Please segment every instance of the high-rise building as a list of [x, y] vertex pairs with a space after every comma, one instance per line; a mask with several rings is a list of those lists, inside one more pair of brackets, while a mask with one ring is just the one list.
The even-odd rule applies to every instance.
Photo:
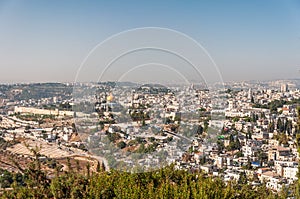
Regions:
[[236, 102], [232, 100], [230, 100], [228, 105], [228, 109], [231, 110], [236, 108]]
[[249, 88], [248, 95], [248, 99], [251, 100], [252, 98], [252, 90], [253, 89]]
[[281, 85], [281, 92], [288, 92], [288, 85], [284, 83], [284, 84]]

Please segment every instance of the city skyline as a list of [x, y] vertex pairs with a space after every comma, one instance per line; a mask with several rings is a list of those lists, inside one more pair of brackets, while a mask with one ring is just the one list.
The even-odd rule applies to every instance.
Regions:
[[136, 0], [120, 1], [76, 1], [0, 0], [0, 161], [0, 198], [88, 198], [92, 197], [119, 198], [300, 198], [300, 167], [299, 163], [300, 137], [300, 0], [206, 1], [140, 1]]

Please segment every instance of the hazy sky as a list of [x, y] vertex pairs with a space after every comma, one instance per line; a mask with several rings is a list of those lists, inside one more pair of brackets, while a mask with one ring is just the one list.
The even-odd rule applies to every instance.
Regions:
[[[57, 81], [61, 82], [74, 81], [78, 69], [81, 63], [90, 51], [99, 43], [114, 34], [129, 29], [143, 27], [161, 27], [173, 29], [184, 33], [198, 41], [209, 53], [218, 66], [224, 81], [237, 80], [298, 78], [300, 74], [300, 1], [281, 0], [223, 1], [152, 1], [66, 1], [49, 1], [30, 1], [0, 0], [0, 56], [1, 82], [42, 82]], [[133, 74], [139, 74], [137, 69]], [[85, 80], [89, 80], [88, 73]], [[169, 69], [165, 67], [162, 72]]]

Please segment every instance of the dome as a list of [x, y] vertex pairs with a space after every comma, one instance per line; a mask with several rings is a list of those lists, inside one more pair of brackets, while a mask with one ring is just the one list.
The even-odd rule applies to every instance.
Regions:
[[114, 98], [112, 94], [111, 93], [108, 97], [107, 95], [107, 101], [113, 101], [113, 97]]

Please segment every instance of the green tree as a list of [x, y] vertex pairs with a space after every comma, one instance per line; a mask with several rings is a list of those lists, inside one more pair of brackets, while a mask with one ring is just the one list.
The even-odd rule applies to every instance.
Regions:
[[240, 173], [238, 181], [238, 184], [246, 184], [248, 180], [246, 175], [245, 171], [244, 171]]
[[122, 149], [126, 147], [126, 143], [123, 141], [122, 141], [118, 143], [117, 146], [118, 148]]

